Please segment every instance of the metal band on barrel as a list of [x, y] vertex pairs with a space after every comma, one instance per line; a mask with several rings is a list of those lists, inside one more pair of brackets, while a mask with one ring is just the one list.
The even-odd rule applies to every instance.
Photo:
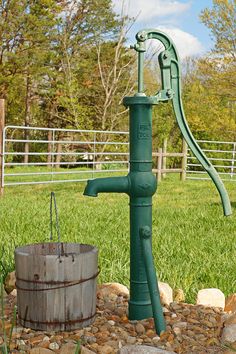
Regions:
[[63, 321], [38, 321], [26, 319], [22, 318], [18, 315], [19, 320], [22, 321], [32, 323], [42, 324], [47, 325], [56, 325], [60, 324], [65, 325], [72, 325], [78, 323], [80, 323], [91, 319], [96, 316], [96, 311], [94, 314], [90, 316], [85, 318], [81, 318], [76, 320], [70, 320], [62, 322]]
[[26, 282], [24, 283], [37, 284], [56, 285], [61, 284], [61, 285], [49, 288], [29, 289], [20, 287], [16, 282], [16, 286], [17, 290], [26, 291], [46, 291], [59, 289], [74, 286], [82, 283], [96, 278], [99, 274], [100, 272], [100, 268], [98, 268], [98, 272], [92, 276], [86, 279], [81, 279], [77, 281], [49, 281], [51, 282], [44, 281], [30, 280], [22, 279], [17, 277], [16, 280], [19, 281]]

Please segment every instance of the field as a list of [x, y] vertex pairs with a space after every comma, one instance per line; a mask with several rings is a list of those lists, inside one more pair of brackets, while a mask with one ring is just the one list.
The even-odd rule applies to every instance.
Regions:
[[[188, 302], [194, 302], [198, 290], [204, 287], [218, 287], [227, 295], [236, 291], [236, 216], [224, 217], [217, 191], [211, 182], [203, 181], [190, 181], [182, 182], [172, 176], [161, 182], [153, 199], [153, 251], [159, 280], [168, 282], [173, 288], [183, 288]], [[87, 243], [97, 245], [99, 249], [99, 262], [101, 270], [98, 282], [119, 282], [129, 285], [129, 240], [128, 199], [127, 195], [109, 194], [100, 194], [98, 198], [83, 197], [84, 183], [60, 183], [60, 184], [6, 187], [4, 196], [0, 200], [0, 267], [5, 275], [14, 268], [14, 247], [35, 242], [49, 241], [50, 232], [49, 223], [49, 214], [50, 192], [55, 191], [59, 212], [59, 216], [62, 241]], [[234, 209], [236, 205], [236, 184], [228, 182], [226, 186]]]

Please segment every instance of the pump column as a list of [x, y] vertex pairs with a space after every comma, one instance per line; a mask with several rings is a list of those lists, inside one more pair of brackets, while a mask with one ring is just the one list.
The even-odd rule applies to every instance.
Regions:
[[129, 313], [129, 319], [134, 320], [138, 320], [151, 317], [153, 316], [152, 308], [146, 274], [144, 260], [141, 247], [140, 232], [142, 228], [147, 226], [152, 230], [152, 196], [156, 190], [156, 179], [152, 172], [152, 98], [137, 94], [136, 96], [124, 98], [124, 104], [130, 108], [130, 171], [129, 175], [130, 183], [130, 271], [130, 290]]

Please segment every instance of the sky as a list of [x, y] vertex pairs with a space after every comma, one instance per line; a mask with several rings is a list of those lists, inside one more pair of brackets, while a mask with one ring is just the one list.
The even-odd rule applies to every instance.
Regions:
[[[124, 0], [124, 13], [134, 17], [138, 16], [128, 35], [128, 43], [135, 43], [135, 35], [140, 29], [151, 28], [159, 29], [168, 34], [176, 44], [179, 54], [182, 59], [188, 56], [199, 56], [209, 51], [213, 45], [210, 35], [210, 32], [205, 25], [202, 24], [199, 19], [199, 15], [202, 10], [207, 7], [212, 8], [212, 0]], [[114, 8], [117, 13], [121, 13], [123, 0], [113, 0]]]

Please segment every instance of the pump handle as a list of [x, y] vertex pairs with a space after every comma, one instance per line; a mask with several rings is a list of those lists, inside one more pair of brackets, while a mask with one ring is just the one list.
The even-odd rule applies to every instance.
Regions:
[[136, 36], [137, 43], [133, 48], [139, 53], [139, 75], [138, 80], [139, 94], [142, 94], [143, 88], [143, 58], [145, 50], [145, 41], [149, 39], [157, 39], [163, 44], [165, 49], [160, 53], [158, 58], [161, 71], [162, 88], [154, 97], [156, 102], [171, 100], [178, 125], [185, 140], [191, 150], [213, 181], [220, 195], [223, 207], [224, 213], [227, 216], [232, 213], [229, 197], [224, 185], [216, 170], [206, 156], [197, 143], [192, 134], [189, 127], [184, 112], [181, 96], [180, 63], [178, 53], [174, 44], [170, 38], [164, 33], [158, 30], [152, 29], [146, 29], [138, 32]]

